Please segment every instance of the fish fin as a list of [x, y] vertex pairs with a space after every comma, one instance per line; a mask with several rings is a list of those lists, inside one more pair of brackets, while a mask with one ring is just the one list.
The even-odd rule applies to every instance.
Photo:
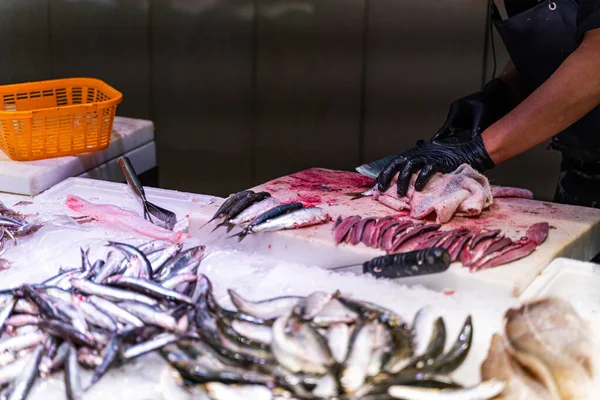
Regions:
[[228, 227], [226, 228], [227, 233], [229, 233], [234, 229], [236, 225], [232, 223], [226, 223], [228, 224], [224, 224]]
[[238, 243], [242, 241], [249, 233], [247, 230], [242, 230], [242, 231], [233, 235], [227, 237], [226, 239], [237, 237], [238, 239]]

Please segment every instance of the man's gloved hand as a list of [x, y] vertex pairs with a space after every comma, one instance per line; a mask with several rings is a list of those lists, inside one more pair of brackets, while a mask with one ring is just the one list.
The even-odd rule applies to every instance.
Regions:
[[382, 171], [376, 180], [380, 192], [388, 189], [394, 176], [398, 173], [397, 190], [399, 197], [406, 195], [413, 174], [420, 170], [419, 174], [415, 183], [415, 190], [421, 191], [429, 180], [436, 172], [449, 173], [453, 171], [462, 164], [468, 164], [478, 171], [482, 172], [495, 166], [486, 150], [481, 135], [476, 135], [472, 138], [467, 130], [452, 137], [430, 142], [418, 141], [416, 147], [400, 155], [390, 162]]
[[452, 103], [446, 122], [432, 138], [432, 140], [446, 139], [454, 135], [458, 132], [468, 131], [472, 137], [481, 133], [488, 127], [508, 113], [511, 109], [513, 105], [511, 99], [510, 90], [508, 85], [499, 79], [492, 79], [481, 91], [462, 98], [457, 100]]

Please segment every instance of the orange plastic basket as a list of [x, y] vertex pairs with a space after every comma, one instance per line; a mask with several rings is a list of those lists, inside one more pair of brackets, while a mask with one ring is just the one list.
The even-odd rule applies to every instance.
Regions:
[[10, 159], [18, 161], [28, 161], [72, 155], [99, 150], [107, 148], [110, 142], [117, 105], [121, 103], [123, 97], [121, 93], [100, 80], [88, 78], [71, 78], [10, 85], [0, 86], [0, 149], [4, 151]]

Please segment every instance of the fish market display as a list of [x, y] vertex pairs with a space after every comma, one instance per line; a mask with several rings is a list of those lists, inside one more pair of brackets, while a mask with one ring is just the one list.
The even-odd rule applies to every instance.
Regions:
[[214, 231], [221, 227], [226, 226], [229, 233], [234, 227], [241, 227], [242, 231], [234, 235], [241, 241], [248, 235], [260, 232], [265, 232], [299, 228], [331, 222], [331, 217], [324, 209], [316, 207], [304, 207], [302, 203], [298, 202], [283, 204], [266, 192], [257, 193], [247, 190], [232, 195], [223, 203], [207, 224], [216, 220], [222, 221], [212, 230]]
[[460, 260], [464, 266], [468, 267], [473, 271], [485, 269], [508, 263], [527, 256], [546, 240], [549, 230], [549, 223], [536, 223], [530, 227], [523, 238], [515, 241], [501, 234], [500, 230], [485, 230], [473, 231], [465, 228], [461, 228], [447, 231], [440, 231], [441, 224], [417, 222], [407, 218], [387, 216], [379, 218], [369, 217], [352, 216], [344, 218], [339, 217], [334, 224], [333, 236], [336, 244], [345, 243], [354, 245], [361, 243], [369, 247], [381, 249], [389, 253], [404, 252], [434, 247], [440, 247], [449, 251], [452, 261]]
[[487, 358], [480, 369], [484, 379], [500, 379], [507, 382], [506, 391], [497, 399], [510, 400], [526, 399], [539, 400], [553, 399], [564, 400], [579, 400], [596, 398], [600, 386], [597, 361], [598, 353], [597, 337], [587, 322], [583, 320], [568, 302], [559, 298], [550, 297], [529, 302], [518, 308], [507, 311], [505, 315], [505, 338], [497, 333], [493, 338]]
[[[305, 297], [291, 296], [252, 301], [231, 290], [229, 294], [235, 310], [225, 308], [214, 298], [211, 281], [197, 270], [205, 252], [204, 246], [188, 248], [165, 241], [153, 241], [137, 246], [109, 241], [106, 259], [89, 260], [89, 250], [82, 250], [81, 266], [62, 270], [55, 276], [38, 284], [23, 284], [0, 293], [0, 388], [3, 399], [26, 399], [36, 381], [63, 370], [66, 398], [79, 399], [111, 370], [150, 352], [158, 351], [178, 376], [179, 384], [193, 391], [201, 387], [214, 399], [245, 398], [246, 385], [258, 385], [270, 398], [309, 399], [424, 399], [438, 392], [455, 399], [473, 395], [486, 400], [502, 392], [505, 384], [494, 378], [473, 387], [463, 387], [448, 377], [467, 358], [473, 338], [471, 316], [466, 319], [457, 337], [446, 351], [447, 335], [443, 319], [422, 308], [410, 324], [388, 309], [335, 292], [315, 292]], [[89, 378], [81, 369], [93, 371]]]
[[137, 213], [126, 210], [113, 205], [103, 204], [94, 204], [74, 195], [67, 195], [66, 206], [82, 216], [89, 217], [97, 221], [122, 230], [134, 232], [150, 238], [169, 241], [176, 243], [192, 236], [182, 232], [174, 232], [156, 225], [139, 216]]
[[[5, 253], [10, 245], [8, 244], [17, 245], [18, 241], [17, 239], [31, 235], [38, 231], [43, 225], [40, 223], [36, 223], [28, 222], [25, 216], [8, 208], [0, 202], [0, 256]], [[9, 268], [12, 264], [10, 262], [4, 259], [0, 259], [0, 270]]]
[[414, 185], [418, 175], [414, 174], [411, 180], [407, 194], [403, 197], [398, 197], [396, 184], [397, 176], [393, 180], [392, 185], [384, 192], [380, 192], [377, 186], [363, 194], [372, 196], [381, 203], [397, 211], [410, 210], [410, 217], [416, 219], [423, 219], [432, 213], [436, 213], [437, 223], [442, 224], [449, 222], [455, 216], [475, 217], [480, 215], [484, 209], [488, 208], [493, 202], [494, 197], [508, 197], [533, 198], [532, 192], [524, 189], [491, 186], [486, 177], [475, 170], [467, 164], [463, 164], [453, 172], [448, 174], [436, 173], [421, 191], [415, 191]]

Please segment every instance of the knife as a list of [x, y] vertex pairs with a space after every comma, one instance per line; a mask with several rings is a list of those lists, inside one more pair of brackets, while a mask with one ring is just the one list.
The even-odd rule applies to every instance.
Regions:
[[360, 166], [355, 168], [357, 172], [363, 175], [374, 179], [377, 178], [380, 173], [390, 161], [397, 157], [400, 154], [391, 155], [386, 157]]
[[330, 269], [328, 270], [339, 271], [348, 270], [360, 274], [367, 274], [372, 275], [378, 278], [400, 278], [420, 276], [444, 272], [448, 269], [451, 263], [451, 259], [450, 255], [446, 249], [434, 247], [415, 251], [387, 255], [378, 257], [360, 264], [354, 264]]

